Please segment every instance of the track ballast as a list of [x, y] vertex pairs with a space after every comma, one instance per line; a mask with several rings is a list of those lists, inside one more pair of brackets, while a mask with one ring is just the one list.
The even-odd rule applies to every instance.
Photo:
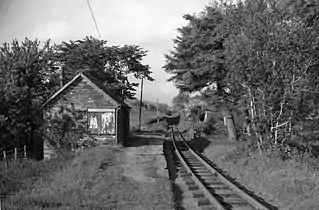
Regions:
[[202, 155], [197, 152], [190, 146], [176, 127], [171, 126], [173, 144], [178, 158], [180, 162], [180, 174], [184, 179], [189, 188], [193, 193], [194, 197], [198, 199], [198, 205], [204, 209], [237, 210], [273, 210], [277, 209], [251, 193], [222, 173], [214, 164]]

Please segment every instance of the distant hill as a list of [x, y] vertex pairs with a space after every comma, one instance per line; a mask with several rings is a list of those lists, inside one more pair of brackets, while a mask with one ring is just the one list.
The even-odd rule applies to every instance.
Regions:
[[[152, 111], [156, 112], [157, 110], [157, 105], [158, 107], [158, 111], [162, 114], [170, 114], [172, 110], [172, 108], [168, 105], [164, 103], [159, 103], [147, 101], [143, 101], [142, 104], [142, 108], [145, 110], [149, 111], [153, 112]], [[130, 105], [132, 108], [132, 110], [138, 110], [140, 106], [140, 101], [137, 99], [133, 99], [135, 100], [129, 100], [125, 102]]]
[[[144, 126], [149, 125], [149, 124], [157, 121], [157, 106], [156, 102], [144, 101], [143, 100], [141, 125]], [[135, 99], [136, 100], [130, 100], [125, 102], [132, 107], [132, 108], [130, 112], [130, 124], [131, 130], [135, 130], [138, 126], [139, 118], [139, 110], [140, 104], [139, 100]], [[170, 107], [166, 104], [162, 103], [158, 103], [158, 118], [161, 119], [165, 116], [170, 115], [171, 113], [171, 107]]]

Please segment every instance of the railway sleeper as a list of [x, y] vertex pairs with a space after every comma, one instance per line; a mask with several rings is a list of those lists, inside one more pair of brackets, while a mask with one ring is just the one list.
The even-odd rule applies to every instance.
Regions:
[[207, 168], [208, 167], [201, 165], [203, 164], [195, 163], [189, 163], [187, 164], [191, 167], [203, 167]]
[[214, 175], [208, 172], [204, 171], [194, 171], [194, 175], [195, 174], [197, 178], [202, 177], [208, 177], [209, 178], [210, 177], [214, 177]]
[[213, 193], [216, 194], [222, 198], [223, 198], [223, 200], [235, 199], [239, 199], [244, 200], [242, 197], [235, 193], [232, 193], [228, 191], [229, 192], [216, 192], [214, 189]]
[[202, 174], [213, 176], [213, 175], [209, 170], [201, 168], [196, 168], [198, 169], [193, 169], [193, 172], [195, 172], [199, 174], [199, 175]]
[[191, 168], [195, 171], [202, 172], [206, 172], [212, 174], [214, 174], [212, 172], [205, 167], [206, 168], [202, 167], [195, 167], [197, 168], [193, 167]]
[[216, 178], [217, 177], [211, 176], [201, 176], [197, 178], [202, 182], [209, 183], [207, 184], [212, 184], [216, 186], [216, 185], [221, 186], [227, 186], [227, 185]]
[[186, 162], [200, 163], [197, 158], [193, 157], [188, 157], [184, 155], [183, 155], [186, 160]]
[[209, 187], [210, 187], [217, 191], [221, 190], [225, 190], [232, 191], [232, 189], [230, 187], [226, 186], [217, 186], [210, 184], [209, 183]]
[[243, 200], [233, 201], [226, 200], [228, 201], [224, 201], [226, 202], [230, 205], [234, 207], [241, 207], [241, 209], [243, 209], [248, 210], [249, 208], [252, 209], [257, 209], [255, 208], [250, 204], [246, 202], [248, 201]]
[[207, 185], [209, 185], [215, 187], [229, 187], [227, 185], [216, 182], [216, 180], [209, 180], [205, 179], [207, 180], [201, 180], [201, 182]]
[[186, 172], [181, 172], [183, 173], [179, 174], [182, 178], [186, 178], [191, 177], [193, 176], [191, 174]]
[[196, 190], [200, 190], [200, 188], [196, 185], [195, 185], [188, 186], [189, 190], [192, 191]]
[[198, 200], [198, 206], [202, 207], [200, 206], [206, 206], [211, 205], [211, 202], [206, 198], [200, 198], [196, 199]]
[[182, 173], [189, 173], [182, 165], [179, 169], [179, 172]]
[[211, 181], [209, 182], [213, 181], [213, 182], [218, 184], [219, 183], [225, 185], [222, 181], [221, 183], [216, 176], [211, 174], [205, 174], [197, 176], [199, 180], [204, 181]]
[[186, 150], [182, 151], [181, 150], [182, 155], [186, 158], [190, 158], [194, 159], [198, 160], [197, 159], [190, 151]]
[[193, 173], [198, 177], [208, 176], [211, 177], [216, 177], [209, 171], [194, 171]]
[[208, 168], [203, 165], [198, 163], [197, 163], [187, 162], [187, 165], [191, 167], [203, 167]]
[[192, 167], [197, 167], [208, 168], [202, 164], [198, 163], [193, 163], [189, 162], [186, 164]]
[[217, 174], [213, 174], [209, 173], [211, 174], [205, 174], [201, 175], [200, 174], [198, 178], [202, 180], [215, 180], [213, 181], [218, 182], [223, 184], [225, 184], [221, 182], [216, 178], [218, 178]]
[[193, 197], [196, 198], [203, 198], [206, 196], [201, 192], [199, 193], [193, 193]]
[[192, 179], [188, 179], [184, 181], [186, 182], [185, 183], [188, 185], [196, 185], [196, 184]]
[[196, 160], [198, 161], [194, 160], [192, 160], [186, 159], [186, 162], [190, 164], [196, 164], [203, 165], [200, 161]]
[[189, 151], [181, 151], [181, 153], [184, 157], [188, 159], [192, 159], [197, 160], [197, 158]]

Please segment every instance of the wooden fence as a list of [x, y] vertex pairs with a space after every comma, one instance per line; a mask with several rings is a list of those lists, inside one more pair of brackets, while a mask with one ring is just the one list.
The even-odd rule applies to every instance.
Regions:
[[15, 160], [23, 158], [26, 159], [27, 157], [27, 151], [26, 146], [25, 146], [18, 148], [14, 148], [13, 150], [5, 151], [0, 151], [1, 152], [0, 154], [1, 156], [0, 161], [1, 159], [3, 163], [4, 162], [6, 168], [8, 168], [8, 161], [11, 160]]
[[[0, 151], [0, 162], [3, 162], [5, 166], [5, 168], [8, 168], [8, 161], [13, 160], [22, 159], [20, 158], [26, 159], [27, 157], [27, 150], [26, 146], [25, 146], [18, 148], [14, 148], [13, 150], [5, 151]], [[6, 195], [2, 192], [0, 192], [0, 210], [2, 210], [2, 200], [5, 196]]]

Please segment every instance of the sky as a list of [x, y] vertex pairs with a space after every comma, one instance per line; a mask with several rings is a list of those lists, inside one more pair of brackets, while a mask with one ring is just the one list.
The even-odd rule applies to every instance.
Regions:
[[[178, 34], [176, 29], [188, 23], [182, 18], [183, 14], [191, 14], [198, 13], [204, 9], [205, 5], [209, 4], [212, 0], [163, 0], [159, 1], [149, 0], [89, 0], [96, 19], [101, 35], [101, 39], [107, 40], [109, 45], [124, 45], [126, 44], [137, 45], [148, 51], [148, 55], [143, 59], [143, 63], [150, 66], [155, 80], [154, 82], [145, 82], [143, 97], [145, 100], [154, 101], [158, 98], [159, 102], [171, 105], [172, 98], [176, 96], [178, 92], [174, 85], [166, 80], [171, 76], [166, 73], [162, 67], [165, 63], [164, 54], [169, 52], [173, 47], [173, 40]], [[72, 40], [81, 39], [87, 36], [98, 37], [90, 11], [86, 0], [0, 0], [0, 42], [10, 42], [15, 38], [21, 41], [26, 37], [30, 39], [37, 39], [41, 41], [50, 39], [55, 43]], [[139, 97], [139, 89], [136, 96]]]

